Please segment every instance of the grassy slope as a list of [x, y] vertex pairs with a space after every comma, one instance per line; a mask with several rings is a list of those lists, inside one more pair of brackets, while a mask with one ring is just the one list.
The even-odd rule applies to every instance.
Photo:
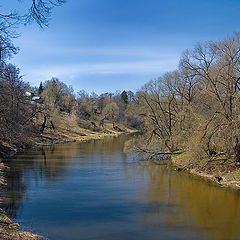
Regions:
[[[87, 141], [93, 139], [102, 139], [107, 136], [119, 136], [117, 135], [124, 133], [114, 130], [112, 126], [112, 122], [106, 121], [105, 122], [104, 128], [101, 128], [100, 131], [94, 131], [82, 128], [77, 125], [76, 117], [74, 115], [62, 114], [54, 121], [54, 122], [56, 129], [54, 130], [48, 127], [45, 131], [43, 135], [38, 139], [37, 139], [36, 143], [40, 145], [49, 144], [54, 144], [75, 141]], [[120, 125], [117, 126], [123, 129], [125, 133], [130, 133], [135, 131]]]

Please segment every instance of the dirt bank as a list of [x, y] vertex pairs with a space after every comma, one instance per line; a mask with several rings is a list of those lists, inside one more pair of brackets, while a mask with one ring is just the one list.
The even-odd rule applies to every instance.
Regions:
[[205, 179], [206, 180], [214, 183], [222, 187], [223, 187], [240, 190], [240, 167], [236, 166], [235, 162], [231, 161], [232, 160], [221, 162], [222, 161], [210, 162], [207, 159], [204, 168], [203, 166], [199, 166], [197, 162], [195, 162], [189, 158], [189, 156], [185, 153], [182, 154], [171, 156], [171, 161], [175, 170], [180, 171], [185, 171], [189, 172], [189, 173], [200, 177]]

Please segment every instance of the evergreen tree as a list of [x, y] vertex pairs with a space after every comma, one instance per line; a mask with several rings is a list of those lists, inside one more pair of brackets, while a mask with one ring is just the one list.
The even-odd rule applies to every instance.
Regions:
[[124, 104], [128, 104], [128, 97], [126, 91], [124, 90], [121, 94], [121, 99]]
[[41, 95], [43, 91], [43, 88], [42, 83], [41, 81], [39, 87], [38, 91], [38, 95]]

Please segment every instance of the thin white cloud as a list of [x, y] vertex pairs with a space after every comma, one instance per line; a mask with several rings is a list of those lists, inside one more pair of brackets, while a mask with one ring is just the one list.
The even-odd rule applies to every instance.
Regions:
[[111, 62], [103, 63], [87, 63], [69, 64], [71, 65], [63, 64], [55, 65], [47, 67], [42, 67], [27, 69], [28, 75], [35, 76], [39, 78], [47, 79], [53, 76], [57, 76], [61, 77], [66, 76], [73, 79], [80, 75], [103, 75], [126, 74], [156, 73], [158, 72], [160, 73], [164, 71], [174, 69], [177, 63], [174, 59], [167, 59], [169, 60], [157, 61], [143, 61], [125, 62], [109, 63]]
[[65, 59], [69, 57], [78, 56], [92, 56], [90, 57], [99, 56], [107, 56], [112, 57], [116, 56], [123, 57], [133, 57], [148, 58], [152, 58], [156, 59], [168, 57], [176, 57], [176, 54], [170, 52], [169, 49], [167, 50], [162, 49], [154, 48], [149, 49], [149, 48], [143, 46], [133, 47], [120, 47], [108, 48], [104, 47], [92, 48], [81, 48], [69, 47], [65, 48], [61, 47], [52, 47], [48, 46], [48, 48], [42, 48], [41, 52], [37, 52], [37, 54], [45, 56], [55, 56], [62, 57], [62, 59]]

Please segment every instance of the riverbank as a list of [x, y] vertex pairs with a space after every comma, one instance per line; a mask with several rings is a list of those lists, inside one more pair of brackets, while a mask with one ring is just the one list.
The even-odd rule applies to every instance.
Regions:
[[132, 133], [137, 132], [124, 126], [119, 124], [113, 128], [113, 124], [109, 121], [105, 120], [104, 127], [103, 127], [97, 131], [95, 131], [79, 127], [76, 120], [74, 115], [69, 116], [67, 115], [61, 115], [58, 120], [58, 123], [55, 130], [48, 128], [46, 130], [38, 139], [35, 144], [40, 146], [45, 145], [59, 144], [78, 141], [78, 142], [87, 141], [94, 139], [102, 139], [109, 136], [117, 136], [124, 133]]
[[[4, 211], [0, 208], [0, 239], [9, 240], [37, 240], [42, 239], [42, 237], [38, 235], [29, 232], [19, 231], [20, 224], [14, 222], [9, 218], [6, 215]], [[4, 189], [6, 186], [6, 182], [4, 178], [4, 172], [6, 169], [6, 168], [3, 163], [0, 163], [0, 187], [1, 191], [4, 191]], [[0, 202], [2, 202], [5, 200], [1, 198], [0, 197]]]
[[74, 115], [70, 115], [62, 113], [54, 123], [56, 129], [53, 129], [49, 126], [46, 127], [43, 134], [38, 133], [28, 137], [27, 142], [23, 142], [20, 138], [17, 142], [15, 140], [14, 144], [9, 141], [4, 141], [0, 139], [0, 160], [4, 158], [8, 158], [21, 151], [27, 148], [37, 148], [43, 146], [73, 142], [77, 141], [81, 142], [82, 141], [88, 141], [94, 139], [102, 139], [109, 136], [117, 136], [124, 133], [133, 133], [137, 130], [133, 130], [121, 125], [118, 125], [113, 128], [112, 122], [105, 120], [104, 127], [102, 127], [97, 131], [95, 131], [79, 127], [77, 123], [76, 116]]
[[206, 160], [206, 164], [204, 166], [200, 166], [196, 163], [192, 161], [186, 153], [182, 153], [184, 154], [175, 155], [171, 157], [171, 161], [173, 165], [173, 168], [178, 171], [185, 171], [193, 175], [200, 177], [221, 187], [223, 187], [231, 189], [240, 190], [240, 170], [239, 166], [236, 166], [235, 162], [234, 162], [230, 160], [223, 160], [223, 162], [222, 163], [219, 159], [215, 161]]
[[[6, 142], [0, 141], [0, 191], [3, 192], [6, 186], [6, 182], [4, 178], [4, 174], [6, 167], [1, 159], [7, 158], [11, 157], [18, 152], [23, 150], [26, 148], [39, 148], [43, 146], [66, 143], [71, 142], [75, 142], [88, 141], [94, 139], [103, 139], [109, 136], [117, 136], [121, 134], [128, 133], [134, 133], [135, 131], [120, 125], [116, 128], [117, 127], [113, 128], [112, 123], [106, 121], [104, 126], [105, 127], [98, 131], [94, 131], [87, 129], [81, 128], [77, 125], [74, 116], [61, 115], [59, 120], [54, 130], [50, 128], [46, 128], [43, 134], [36, 135], [29, 138], [28, 144], [22, 145], [20, 140], [19, 145]], [[14, 222], [6, 216], [6, 214], [0, 208], [0, 239], [13, 240], [33, 240], [42, 239], [42, 237], [28, 232], [19, 231], [19, 224]], [[0, 202], [4, 201], [0, 194]]]

